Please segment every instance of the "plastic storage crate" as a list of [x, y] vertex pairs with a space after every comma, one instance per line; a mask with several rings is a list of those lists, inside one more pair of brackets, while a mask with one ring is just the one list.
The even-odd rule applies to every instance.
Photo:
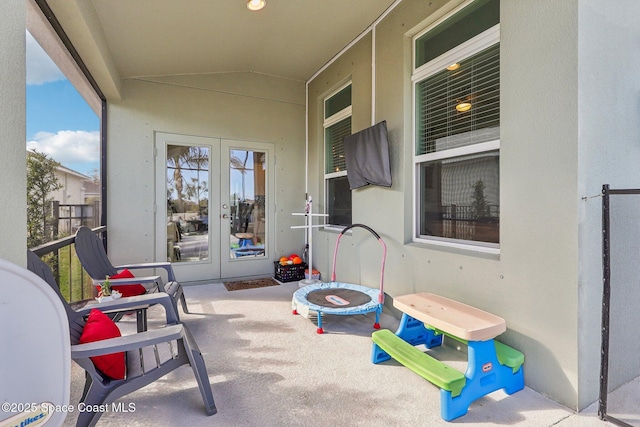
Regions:
[[281, 282], [287, 282], [303, 280], [305, 277], [305, 270], [307, 267], [306, 263], [301, 264], [281, 265], [278, 261], [274, 262], [275, 268], [275, 279]]

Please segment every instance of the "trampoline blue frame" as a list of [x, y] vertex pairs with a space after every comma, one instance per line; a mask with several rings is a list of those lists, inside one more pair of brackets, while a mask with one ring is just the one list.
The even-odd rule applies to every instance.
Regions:
[[[331, 276], [331, 282], [318, 283], [302, 287], [295, 292], [292, 299], [293, 313], [297, 314], [298, 307], [303, 306], [310, 310], [316, 311], [318, 315], [317, 320], [317, 333], [321, 334], [324, 332], [322, 326], [322, 314], [348, 315], [365, 314], [371, 312], [376, 312], [376, 319], [374, 325], [374, 329], [380, 329], [379, 319], [382, 312], [384, 301], [384, 290], [383, 286], [384, 276], [384, 269], [386, 257], [386, 246], [384, 242], [376, 232], [366, 225], [360, 224], [352, 224], [342, 230], [337, 239], [334, 251], [333, 264], [333, 268]], [[383, 247], [383, 252], [380, 279], [380, 285], [379, 289], [371, 288], [362, 285], [340, 282], [336, 281], [336, 276], [335, 271], [338, 248], [341, 237], [350, 229], [356, 227], [364, 228], [373, 234]], [[318, 305], [310, 302], [307, 297], [311, 292], [328, 289], [348, 289], [360, 292], [367, 295], [372, 299], [368, 302], [357, 306], [345, 307], [327, 307]]]

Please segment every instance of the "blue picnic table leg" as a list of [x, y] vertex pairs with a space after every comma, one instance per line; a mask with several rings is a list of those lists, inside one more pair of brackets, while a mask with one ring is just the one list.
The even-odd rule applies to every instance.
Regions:
[[424, 344], [428, 349], [442, 344], [443, 336], [440, 334], [436, 334], [434, 330], [426, 328], [423, 322], [412, 317], [405, 313], [403, 313], [399, 326], [396, 332], [396, 335], [405, 341], [415, 346], [416, 345]]
[[505, 389], [506, 394], [511, 394], [522, 389], [524, 385], [522, 366], [516, 373], [509, 367], [500, 364], [497, 358], [494, 341], [490, 340], [487, 341], [468, 341], [468, 366], [465, 374], [467, 382], [460, 395], [456, 397], [451, 397], [451, 392], [441, 389], [441, 415], [444, 420], [449, 421], [466, 414], [471, 403], [477, 399], [499, 389]]
[[[403, 313], [400, 323], [395, 335], [414, 346], [424, 344], [428, 349], [442, 344], [443, 336], [440, 334], [436, 334], [434, 330], [425, 328], [424, 323], [412, 317], [405, 313]], [[391, 357], [374, 342], [372, 352], [372, 361], [374, 364], [389, 360]]]

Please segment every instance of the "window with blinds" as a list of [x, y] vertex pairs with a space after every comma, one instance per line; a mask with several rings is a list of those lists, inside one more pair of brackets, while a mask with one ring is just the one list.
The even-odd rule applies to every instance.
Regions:
[[348, 117], [335, 124], [326, 128], [325, 131], [325, 147], [326, 151], [325, 156], [325, 172], [326, 174], [337, 172], [346, 171], [343, 138], [347, 136], [351, 135], [351, 117]]
[[328, 216], [327, 223], [331, 225], [343, 226], [351, 224], [351, 217], [352, 208], [351, 193], [348, 182], [344, 152], [344, 137], [351, 135], [351, 84], [349, 83], [338, 90], [324, 100], [324, 119], [323, 123], [324, 131], [325, 157], [324, 177], [325, 183], [325, 205]]
[[499, 44], [496, 44], [421, 81], [416, 84], [417, 126], [417, 134], [416, 155], [424, 154], [499, 139], [500, 103], [500, 81]]
[[499, 0], [475, 0], [458, 10], [435, 26], [414, 38], [414, 71], [413, 75], [415, 104], [414, 130], [415, 134], [414, 158], [415, 174], [415, 241], [457, 246], [461, 245], [491, 252], [499, 250], [500, 197], [500, 63], [499, 22]]

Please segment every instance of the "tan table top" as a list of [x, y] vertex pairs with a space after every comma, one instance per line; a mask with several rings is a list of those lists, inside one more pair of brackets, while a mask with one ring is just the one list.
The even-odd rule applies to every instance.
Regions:
[[506, 323], [504, 319], [487, 312], [445, 297], [429, 293], [417, 293], [396, 297], [393, 303], [395, 307], [414, 318], [419, 320], [426, 324], [456, 337], [470, 341], [484, 341], [492, 339], [506, 331]]

